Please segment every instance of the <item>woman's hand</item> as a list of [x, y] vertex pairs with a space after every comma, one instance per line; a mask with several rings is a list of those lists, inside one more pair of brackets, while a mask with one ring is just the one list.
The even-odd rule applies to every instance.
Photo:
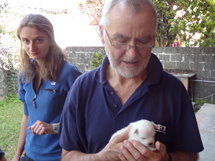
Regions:
[[32, 131], [33, 135], [40, 134], [38, 135], [50, 134], [54, 134], [53, 129], [53, 125], [51, 124], [46, 123], [39, 120], [37, 122], [32, 125], [33, 126], [31, 126], [27, 128]]
[[[20, 160], [19, 156], [14, 156], [12, 160], [10, 161], [20, 161]], [[2, 161], [1, 159], [0, 161]]]

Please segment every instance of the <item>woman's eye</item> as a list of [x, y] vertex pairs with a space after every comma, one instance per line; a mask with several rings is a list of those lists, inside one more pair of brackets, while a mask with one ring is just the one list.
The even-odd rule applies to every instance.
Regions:
[[29, 41], [27, 40], [23, 40], [23, 41], [26, 45]]

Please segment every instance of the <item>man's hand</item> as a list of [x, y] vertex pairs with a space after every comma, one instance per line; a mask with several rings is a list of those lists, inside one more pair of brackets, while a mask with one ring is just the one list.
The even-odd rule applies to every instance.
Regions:
[[155, 144], [156, 151], [152, 151], [147, 148], [140, 143], [134, 140], [130, 141], [127, 141], [127, 139], [121, 147], [120, 148], [121, 152], [119, 155], [119, 159], [120, 157], [121, 161], [167, 161], [169, 160], [168, 155], [166, 152], [166, 146], [158, 141]]
[[37, 122], [32, 125], [33, 126], [28, 127], [28, 129], [32, 131], [33, 135], [39, 134], [40, 135], [49, 134], [53, 134], [53, 125], [51, 124], [46, 123], [39, 120]]
[[100, 160], [115, 161], [120, 161], [120, 159], [118, 155], [121, 153], [120, 148], [124, 143], [122, 142], [127, 139], [128, 139], [130, 127], [128, 128], [121, 134], [116, 136], [106, 145], [104, 149], [97, 154], [98, 158], [102, 159]]

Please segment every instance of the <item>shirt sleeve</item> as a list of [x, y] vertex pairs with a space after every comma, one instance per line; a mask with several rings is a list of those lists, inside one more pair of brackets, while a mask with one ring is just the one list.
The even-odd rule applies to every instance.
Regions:
[[5, 154], [3, 150], [2, 151], [0, 147], [0, 159], [2, 159], [5, 155]]
[[184, 151], [197, 153], [203, 150], [204, 149], [203, 146], [201, 139], [200, 134], [193, 107], [189, 97], [187, 93], [186, 94], [184, 90], [183, 94], [184, 98], [185, 98], [181, 108], [182, 109], [179, 115], [178, 128], [176, 131], [175, 140], [174, 138], [173, 146], [175, 151], [179, 150], [183, 150]]
[[22, 101], [23, 104], [24, 114], [28, 116], [29, 115], [26, 102], [25, 101], [25, 94], [26, 92], [23, 87], [24, 85], [24, 84], [19, 78], [19, 87], [18, 91], [19, 95], [19, 100]]
[[77, 118], [76, 113], [76, 109], [78, 106], [77, 100], [78, 98], [78, 86], [77, 79], [76, 81], [73, 85], [68, 94], [65, 102], [61, 118], [58, 132], [61, 134], [60, 143], [59, 143], [62, 148], [68, 151], [75, 150], [81, 151], [84, 152], [84, 149], [82, 139], [80, 138], [79, 131], [82, 127], [80, 123]]
[[70, 71], [68, 76], [67, 76], [70, 89], [71, 88], [76, 79], [76, 78], [82, 74], [78, 69], [76, 66], [72, 65], [72, 67]]

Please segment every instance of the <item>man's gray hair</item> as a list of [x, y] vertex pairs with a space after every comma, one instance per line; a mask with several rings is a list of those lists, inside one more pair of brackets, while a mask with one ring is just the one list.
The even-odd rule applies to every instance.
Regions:
[[132, 10], [135, 13], [137, 13], [143, 10], [144, 4], [148, 4], [151, 8], [153, 12], [155, 19], [155, 32], [156, 34], [157, 26], [157, 13], [153, 2], [151, 1], [153, 0], [105, 0], [105, 1], [104, 5], [101, 19], [100, 24], [101, 25], [104, 27], [109, 23], [109, 18], [108, 16], [110, 11], [113, 7], [114, 5], [119, 4], [122, 9], [128, 8]]

